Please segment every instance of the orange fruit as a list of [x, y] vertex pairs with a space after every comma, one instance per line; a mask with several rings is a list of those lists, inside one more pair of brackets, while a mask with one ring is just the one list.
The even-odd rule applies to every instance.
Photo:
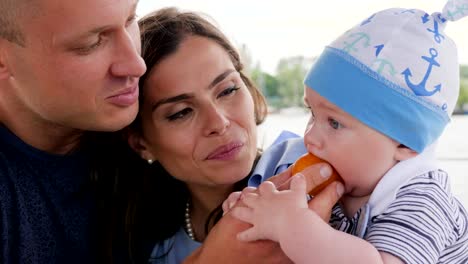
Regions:
[[[303, 170], [307, 167], [317, 163], [327, 163], [327, 162], [309, 153], [307, 153], [300, 157], [292, 166], [292, 175], [294, 175], [299, 172]], [[332, 175], [324, 182], [320, 184], [314, 188], [309, 192], [309, 195], [313, 196], [321, 192], [324, 188], [330, 184], [335, 181], [342, 181], [335, 169], [334, 170], [332, 166]]]

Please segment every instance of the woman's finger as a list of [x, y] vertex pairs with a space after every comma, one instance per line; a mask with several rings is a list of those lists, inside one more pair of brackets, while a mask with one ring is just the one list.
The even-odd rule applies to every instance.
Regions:
[[279, 187], [289, 180], [291, 176], [291, 167], [289, 167], [289, 168], [282, 172], [274, 176], [270, 177], [267, 181], [268, 181], [272, 182], [279, 190]]
[[309, 203], [309, 208], [316, 212], [324, 221], [328, 222], [331, 214], [332, 209], [344, 193], [344, 187], [342, 183], [336, 181], [332, 183], [323, 190], [312, 199]]
[[[309, 192], [314, 188], [326, 180], [331, 176], [332, 172], [331, 166], [325, 163], [318, 163], [308, 167], [301, 171], [301, 174], [304, 175], [307, 185], [306, 189], [308, 193]], [[280, 190], [290, 189], [291, 178], [279, 186], [277, 186], [277, 189]]]

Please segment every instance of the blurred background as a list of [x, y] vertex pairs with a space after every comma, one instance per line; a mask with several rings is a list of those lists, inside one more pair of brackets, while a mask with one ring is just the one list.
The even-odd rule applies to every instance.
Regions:
[[[217, 25], [230, 39], [240, 52], [245, 66], [245, 70], [262, 90], [268, 101], [270, 113], [265, 123], [260, 126], [259, 145], [264, 148], [268, 147], [283, 129], [302, 135], [309, 116], [302, 103], [303, 89], [302, 81], [307, 71], [324, 47], [348, 29], [379, 10], [396, 7], [421, 9], [429, 13], [440, 12], [445, 4], [446, 0], [368, 0], [352, 1], [338, 0], [316, 1], [290, 0], [286, 1], [274, 0], [267, 1], [243, 0], [230, 1], [208, 0], [139, 0], [137, 15], [141, 17], [154, 10], [164, 7], [174, 6], [184, 10], [196, 11], [204, 14]], [[439, 141], [438, 158], [441, 165], [450, 174], [452, 189], [456, 196], [468, 207], [468, 33], [468, 17], [447, 25], [445, 32], [457, 44], [460, 62], [461, 87], [455, 115]], [[468, 13], [468, 6], [462, 6], [458, 12]]]

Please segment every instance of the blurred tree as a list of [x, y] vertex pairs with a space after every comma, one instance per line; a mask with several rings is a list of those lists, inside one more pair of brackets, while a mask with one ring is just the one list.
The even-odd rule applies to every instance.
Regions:
[[459, 96], [456, 107], [455, 112], [456, 113], [466, 113], [468, 106], [468, 65], [461, 65], [460, 68], [460, 89]]
[[465, 113], [468, 109], [467, 110], [468, 104], [468, 78], [462, 78], [460, 84], [460, 90], [459, 97], [457, 103], [457, 112]]
[[254, 67], [254, 62], [252, 58], [251, 52], [246, 44], [242, 44], [238, 49], [242, 62], [244, 66], [244, 70], [243, 70], [246, 75], [251, 77], [254, 82], [261, 91], [266, 98], [269, 106], [275, 108], [281, 107], [281, 100], [279, 92], [279, 84], [275, 76], [267, 73], [262, 70], [259, 62], [257, 62]]
[[251, 74], [252, 79], [261, 90], [263, 94], [267, 99], [269, 105], [275, 108], [281, 107], [279, 88], [279, 83], [275, 76], [262, 71], [261, 67], [258, 62], [257, 65], [252, 69]]
[[246, 44], [242, 44], [239, 48], [238, 46], [238, 50], [241, 60], [242, 63], [244, 67], [243, 73], [244, 72], [249, 75], [251, 75], [252, 67], [253, 63], [253, 59], [250, 51], [247, 45]]
[[295, 57], [285, 58], [280, 60], [278, 64], [277, 69], [276, 77], [278, 81], [279, 85], [279, 94], [281, 97], [281, 106], [303, 106], [303, 80], [307, 71], [310, 67], [315, 59], [311, 59], [300, 56]]
[[468, 65], [461, 65], [460, 68], [460, 75], [461, 79], [468, 79]]
[[[254, 65], [251, 53], [247, 45], [243, 44], [238, 48], [244, 67], [244, 72], [251, 77], [267, 99], [268, 104], [272, 107], [277, 108], [296, 106], [303, 106], [303, 79], [307, 71], [314, 62], [316, 58], [306, 58], [302, 56], [298, 56], [281, 59], [277, 65], [276, 76], [267, 73], [262, 70], [259, 61]], [[468, 65], [460, 65], [460, 91], [459, 98], [457, 102], [457, 111], [461, 112], [468, 107]]]

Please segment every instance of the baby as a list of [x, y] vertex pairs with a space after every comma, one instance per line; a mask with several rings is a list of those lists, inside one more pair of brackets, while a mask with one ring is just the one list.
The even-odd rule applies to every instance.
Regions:
[[442, 13], [429, 14], [417, 9], [390, 9], [377, 12], [346, 32], [326, 48], [305, 78], [305, 103], [312, 113], [304, 137], [306, 150], [332, 164], [344, 181], [345, 193], [339, 205], [335, 206], [330, 223], [325, 222], [307, 207], [304, 177], [299, 174], [294, 176], [289, 190], [279, 191], [269, 182], [263, 182], [256, 192], [246, 191], [241, 198], [247, 207], [235, 207], [231, 212], [234, 216], [253, 225], [237, 237], [245, 241], [268, 239], [278, 241], [286, 254], [296, 263], [468, 263], [468, 219], [466, 210], [450, 191], [448, 175], [438, 167], [435, 155], [436, 142], [449, 121], [457, 100], [459, 89], [459, 69], [456, 46], [444, 32], [445, 25], [468, 14], [468, 0], [454, 0], [447, 3]]

